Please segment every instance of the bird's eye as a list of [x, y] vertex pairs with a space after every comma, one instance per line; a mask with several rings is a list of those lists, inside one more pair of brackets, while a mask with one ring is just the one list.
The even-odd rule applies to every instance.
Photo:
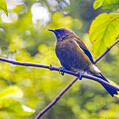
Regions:
[[62, 40], [65, 40], [68, 36], [69, 35], [64, 35], [66, 36], [62, 37]]

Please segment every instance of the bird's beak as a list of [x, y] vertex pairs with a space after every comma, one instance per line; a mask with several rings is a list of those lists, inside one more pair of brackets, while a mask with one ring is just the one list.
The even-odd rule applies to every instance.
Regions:
[[48, 31], [55, 32], [55, 30], [53, 29], [47, 29], [50, 30]]

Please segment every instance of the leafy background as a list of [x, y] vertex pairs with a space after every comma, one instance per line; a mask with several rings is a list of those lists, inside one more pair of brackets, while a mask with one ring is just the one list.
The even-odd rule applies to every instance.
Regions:
[[[92, 53], [93, 57], [96, 58], [108, 47], [116, 40], [119, 34], [119, 0], [51, 0], [53, 1], [47, 0], [16, 0], [0, 0], [0, 56], [6, 58], [19, 61], [28, 62], [38, 63], [42, 64], [60, 66], [60, 64], [56, 56], [54, 51], [56, 42], [54, 35], [47, 30], [50, 28], [56, 28], [65, 27], [73, 30], [85, 43]], [[4, 62], [0, 62], [0, 119], [33, 119], [39, 111], [43, 109], [46, 105], [52, 101], [55, 97], [74, 77], [66, 74], [62, 76], [57, 72], [53, 72], [46, 69], [35, 68], [19, 66], [15, 66]], [[115, 97], [113, 98], [107, 93], [101, 85], [96, 82], [91, 81], [83, 79], [82, 81], [77, 81], [68, 91], [54, 107], [47, 112], [42, 118], [45, 119], [104, 119], [119, 119], [119, 99]], [[119, 84], [119, 77], [118, 73], [119, 67], [119, 45], [116, 45], [97, 65], [106, 77], [111, 80], [118, 84]]]

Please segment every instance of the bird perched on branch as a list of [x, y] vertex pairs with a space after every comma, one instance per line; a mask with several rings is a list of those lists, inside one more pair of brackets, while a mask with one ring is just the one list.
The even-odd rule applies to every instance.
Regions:
[[[57, 56], [60, 61], [61, 64], [65, 69], [78, 72], [81, 70], [86, 71], [86, 72], [91, 74], [104, 80], [108, 82], [108, 80], [102, 75], [100, 71], [94, 64], [93, 58], [91, 54], [84, 43], [80, 39], [75, 33], [69, 30], [64, 28], [59, 28], [61, 29], [49, 29], [49, 31], [52, 31], [56, 36], [57, 40], [56, 49], [55, 48], [56, 54]], [[109, 87], [102, 83], [101, 83], [102, 85], [108, 92], [113, 98], [114, 94], [118, 94], [117, 91]]]

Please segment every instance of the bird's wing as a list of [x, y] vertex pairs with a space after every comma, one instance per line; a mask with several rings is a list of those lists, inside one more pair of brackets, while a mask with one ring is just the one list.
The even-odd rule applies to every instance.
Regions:
[[80, 47], [88, 57], [91, 61], [93, 64], [94, 62], [93, 58], [91, 54], [84, 43], [79, 39], [77, 38], [74, 39]]

